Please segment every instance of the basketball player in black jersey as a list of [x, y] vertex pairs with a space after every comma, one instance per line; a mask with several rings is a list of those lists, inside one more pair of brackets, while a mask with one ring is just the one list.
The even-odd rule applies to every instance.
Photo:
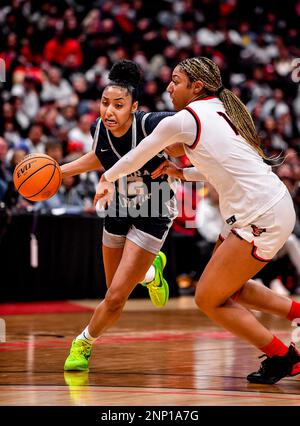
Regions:
[[[160, 177], [153, 181], [151, 174], [166, 158], [164, 153], [159, 153], [139, 170], [125, 178], [121, 186], [117, 184], [115, 201], [104, 211], [103, 248], [103, 257], [108, 290], [103, 301], [98, 305], [88, 325], [82, 333], [73, 340], [70, 354], [65, 362], [64, 369], [87, 371], [93, 343], [107, 329], [117, 321], [130, 294], [136, 285], [141, 282], [148, 287], [150, 297], [154, 305], [158, 307], [166, 305], [169, 295], [168, 285], [162, 274], [166, 263], [166, 256], [160, 251], [177, 212], [176, 199], [167, 177]], [[99, 170], [101, 166], [108, 169], [133, 148], [146, 136], [151, 133], [161, 120], [173, 114], [172, 112], [146, 113], [138, 110], [137, 91], [141, 76], [137, 65], [131, 61], [124, 60], [117, 63], [112, 67], [109, 76], [110, 82], [103, 91], [100, 108], [100, 118], [92, 125], [91, 132], [94, 139], [92, 150], [79, 159], [62, 166], [63, 176], [71, 176], [93, 170]], [[162, 200], [160, 188], [163, 186], [168, 189], [163, 191], [164, 195]]]

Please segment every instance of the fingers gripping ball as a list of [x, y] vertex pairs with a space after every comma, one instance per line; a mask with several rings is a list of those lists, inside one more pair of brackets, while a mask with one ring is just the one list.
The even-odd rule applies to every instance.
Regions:
[[27, 155], [20, 163], [18, 163], [14, 171], [13, 178], [15, 187], [19, 193], [25, 198], [31, 201], [43, 201], [49, 199], [57, 192], [61, 185], [62, 179], [62, 173], [59, 164], [51, 157], [45, 154], [37, 154], [39, 153]]

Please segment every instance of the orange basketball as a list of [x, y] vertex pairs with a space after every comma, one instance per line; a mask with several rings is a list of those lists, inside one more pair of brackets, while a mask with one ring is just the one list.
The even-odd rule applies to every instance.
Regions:
[[51, 157], [45, 154], [34, 153], [26, 156], [15, 168], [13, 176], [14, 185], [18, 192], [25, 198], [31, 201], [43, 201], [49, 199], [57, 192], [61, 185], [62, 175], [59, 164]]

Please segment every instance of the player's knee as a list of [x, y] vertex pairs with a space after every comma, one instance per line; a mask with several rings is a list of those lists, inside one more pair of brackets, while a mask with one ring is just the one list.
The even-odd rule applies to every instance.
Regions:
[[198, 308], [204, 313], [212, 307], [212, 305], [210, 300], [211, 299], [207, 297], [203, 291], [197, 289], [195, 296], [195, 302]]
[[105, 301], [106, 307], [109, 311], [113, 312], [117, 312], [122, 310], [124, 305], [125, 305], [127, 299], [124, 295], [117, 291], [111, 288], [109, 288], [105, 296]]

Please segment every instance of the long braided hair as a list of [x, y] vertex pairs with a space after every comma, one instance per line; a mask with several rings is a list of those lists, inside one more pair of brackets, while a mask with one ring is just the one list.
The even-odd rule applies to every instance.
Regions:
[[265, 159], [270, 160], [263, 151], [260, 138], [255, 128], [255, 126], [251, 116], [243, 102], [231, 91], [223, 87], [221, 77], [220, 70], [216, 63], [205, 57], [196, 57], [183, 60], [179, 64], [180, 68], [186, 73], [192, 83], [193, 82], [200, 80], [204, 85], [207, 94], [212, 94], [219, 97], [223, 104], [226, 112], [242, 137]]

